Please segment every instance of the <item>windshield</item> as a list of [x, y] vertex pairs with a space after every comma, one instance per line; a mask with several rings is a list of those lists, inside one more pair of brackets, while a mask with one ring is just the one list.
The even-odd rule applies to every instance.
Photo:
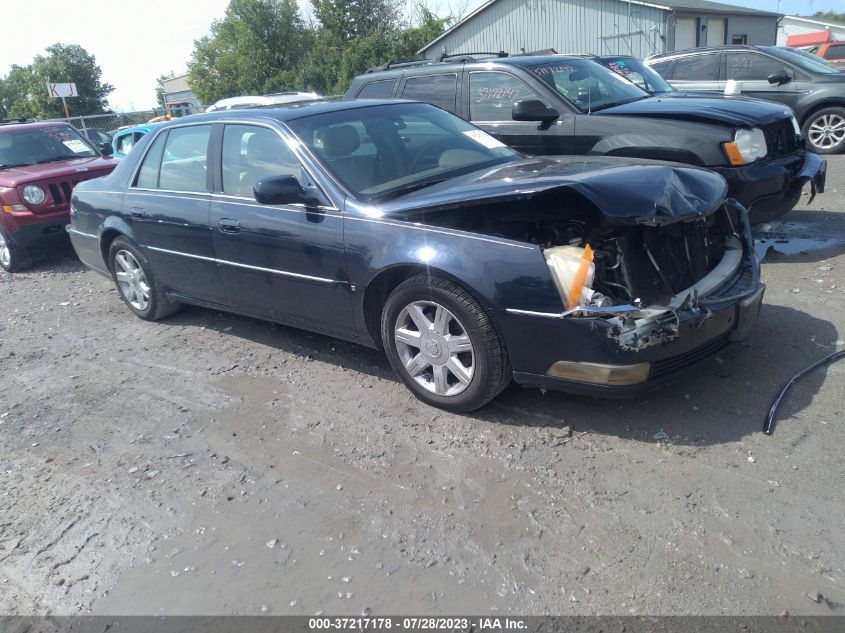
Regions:
[[589, 112], [641, 99], [650, 96], [647, 92], [621, 77], [611, 70], [592, 61], [582, 59], [562, 58], [560, 62], [548, 63], [533, 68], [532, 71], [535, 76], [546, 83], [573, 105], [581, 112]]
[[820, 58], [812, 59], [816, 56], [806, 54], [780, 47], [761, 47], [762, 50], [808, 72], [819, 74], [839, 74], [837, 70], [832, 67]]
[[480, 169], [519, 159], [520, 155], [490, 135], [455, 116], [428, 104], [397, 104], [354, 108], [291, 120], [286, 123], [303, 143], [309, 147], [324, 167], [358, 198], [369, 201], [393, 197]]
[[642, 60], [631, 58], [602, 58], [599, 62], [614, 72], [630, 81], [640, 88], [652, 94], [658, 94], [674, 92], [674, 88], [654, 70], [644, 64]]
[[46, 127], [32, 127], [15, 130], [0, 130], [0, 169], [15, 166], [33, 165], [63, 160], [97, 156], [98, 152], [79, 134], [71, 127], [66, 124]]

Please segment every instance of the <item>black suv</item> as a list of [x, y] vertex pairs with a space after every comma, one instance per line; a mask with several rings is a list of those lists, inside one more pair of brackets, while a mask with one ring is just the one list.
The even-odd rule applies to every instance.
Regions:
[[814, 153], [806, 151], [791, 110], [753, 99], [728, 99], [719, 95], [664, 98], [655, 97], [602, 65], [584, 57], [553, 55], [509, 57], [501, 53], [486, 60], [466, 55], [449, 61], [388, 64], [356, 77], [345, 96], [352, 98], [399, 98], [425, 101], [463, 117], [520, 151], [532, 155], [578, 154], [620, 156], [671, 161], [709, 167], [727, 179], [730, 194], [749, 209], [752, 221], [759, 222], [785, 214], [797, 204], [804, 184], [812, 180], [814, 191], [823, 189], [826, 164]]
[[782, 47], [764, 46], [726, 46], [722, 47], [692, 49], [650, 57], [645, 62], [680, 91], [723, 90], [728, 80], [741, 82], [742, 95], [777, 102], [792, 108], [804, 134], [818, 153], [827, 154], [839, 153], [845, 150], [845, 75], [823, 61]]

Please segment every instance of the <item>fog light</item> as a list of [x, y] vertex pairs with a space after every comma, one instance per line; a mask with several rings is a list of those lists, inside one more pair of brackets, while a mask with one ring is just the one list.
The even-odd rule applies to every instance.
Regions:
[[546, 372], [548, 376], [588, 383], [610, 385], [629, 385], [641, 383], [647, 380], [651, 370], [651, 362], [628, 365], [614, 365], [584, 362], [564, 361], [557, 361]]

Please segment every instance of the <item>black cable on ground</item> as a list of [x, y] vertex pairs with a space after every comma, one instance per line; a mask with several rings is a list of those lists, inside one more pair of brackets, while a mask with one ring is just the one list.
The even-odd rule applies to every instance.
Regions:
[[763, 427], [763, 432], [768, 435], [772, 435], [774, 430], [774, 419], [778, 408], [786, 394], [793, 384], [805, 375], [819, 367], [845, 357], [845, 350], [841, 350], [825, 357], [793, 375], [789, 381], [784, 386], [772, 404]]

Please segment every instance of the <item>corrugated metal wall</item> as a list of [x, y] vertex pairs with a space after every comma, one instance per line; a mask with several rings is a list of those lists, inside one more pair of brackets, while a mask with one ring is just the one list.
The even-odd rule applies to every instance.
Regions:
[[500, 0], [425, 51], [426, 57], [435, 58], [441, 54], [445, 45], [447, 52], [490, 51], [504, 50], [513, 53], [551, 48], [561, 52], [572, 52], [602, 54], [630, 54], [641, 57], [664, 51], [667, 12], [660, 9], [613, 0]]

